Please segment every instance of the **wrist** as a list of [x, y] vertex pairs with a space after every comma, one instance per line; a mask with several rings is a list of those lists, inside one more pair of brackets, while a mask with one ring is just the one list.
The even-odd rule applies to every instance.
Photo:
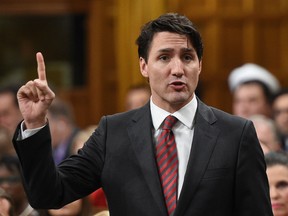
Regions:
[[44, 120], [37, 121], [31, 122], [30, 122], [26, 120], [24, 120], [23, 128], [24, 130], [29, 129], [33, 129], [42, 127], [46, 124], [47, 124], [48, 121], [46, 117]]

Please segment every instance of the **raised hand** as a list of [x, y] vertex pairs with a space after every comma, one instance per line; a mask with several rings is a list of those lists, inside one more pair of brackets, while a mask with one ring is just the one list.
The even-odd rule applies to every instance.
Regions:
[[20, 110], [24, 119], [25, 126], [29, 129], [43, 126], [46, 122], [46, 116], [50, 105], [55, 97], [54, 92], [49, 88], [48, 83], [46, 78], [45, 63], [42, 55], [39, 51], [36, 55], [37, 63], [38, 79], [33, 80], [29, 81], [18, 90], [17, 96]]

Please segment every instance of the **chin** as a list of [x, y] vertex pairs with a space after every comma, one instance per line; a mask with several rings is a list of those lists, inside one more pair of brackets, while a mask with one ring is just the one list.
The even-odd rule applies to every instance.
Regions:
[[173, 100], [170, 101], [171, 104], [179, 108], [180, 108], [186, 105], [189, 101], [190, 100], [186, 98], [184, 99], [178, 99], [180, 98]]
[[187, 103], [189, 101], [193, 98], [193, 94], [192, 96], [185, 94], [181, 93], [177, 93], [173, 95], [172, 96], [171, 101], [175, 101], [174, 102], [179, 104], [183, 103]]

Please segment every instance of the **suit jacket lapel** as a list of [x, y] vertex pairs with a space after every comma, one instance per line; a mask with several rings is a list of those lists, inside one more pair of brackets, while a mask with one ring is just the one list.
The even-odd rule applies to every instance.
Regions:
[[217, 120], [210, 108], [202, 103], [199, 99], [197, 111], [195, 116], [194, 135], [192, 146], [183, 185], [176, 209], [175, 216], [180, 215], [184, 215], [186, 208], [190, 205], [194, 195], [207, 167], [209, 160], [211, 154], [215, 145], [219, 131], [217, 128], [213, 127], [213, 123]]
[[158, 173], [157, 166], [155, 159], [154, 151], [154, 147], [152, 135], [152, 127], [153, 129], [152, 123], [149, 102], [144, 107], [139, 110], [133, 117], [129, 128], [128, 129], [128, 133], [130, 137], [132, 145], [138, 160], [140, 167], [143, 171], [143, 175], [145, 179], [153, 197], [163, 215], [167, 215], [165, 203], [163, 196], [162, 189]]

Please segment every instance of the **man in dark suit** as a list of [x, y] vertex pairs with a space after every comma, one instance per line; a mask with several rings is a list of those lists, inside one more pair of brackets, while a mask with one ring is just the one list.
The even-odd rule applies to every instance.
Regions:
[[[198, 99], [194, 93], [201, 70], [203, 48], [201, 36], [189, 19], [184, 16], [168, 13], [148, 23], [143, 28], [137, 40], [141, 74], [148, 79], [151, 90], [151, 100], [143, 107], [123, 113], [102, 117], [98, 127], [79, 152], [63, 162], [56, 169], [51, 152], [51, 139], [49, 131], [49, 124], [46, 118], [47, 110], [55, 96], [47, 84], [44, 61], [41, 53], [37, 53], [38, 71], [39, 78], [28, 83], [19, 89], [18, 98], [24, 120], [19, 126], [14, 137], [14, 145], [22, 164], [26, 189], [32, 206], [39, 208], [57, 208], [89, 194], [102, 186], [107, 197], [110, 214], [114, 216], [240, 216], [272, 216], [264, 158], [252, 122], [233, 116], [206, 105]], [[173, 159], [163, 160], [171, 156], [159, 157], [162, 148], [169, 152], [173, 145]], [[167, 131], [170, 141], [160, 142], [158, 138], [164, 136], [162, 131]], [[173, 172], [161, 172], [173, 166]], [[172, 120], [176, 122], [174, 128], [170, 128]], [[168, 115], [169, 123], [165, 119], [164, 127], [162, 122]], [[159, 164], [165, 160], [166, 164]], [[173, 162], [172, 166], [167, 162]]]

